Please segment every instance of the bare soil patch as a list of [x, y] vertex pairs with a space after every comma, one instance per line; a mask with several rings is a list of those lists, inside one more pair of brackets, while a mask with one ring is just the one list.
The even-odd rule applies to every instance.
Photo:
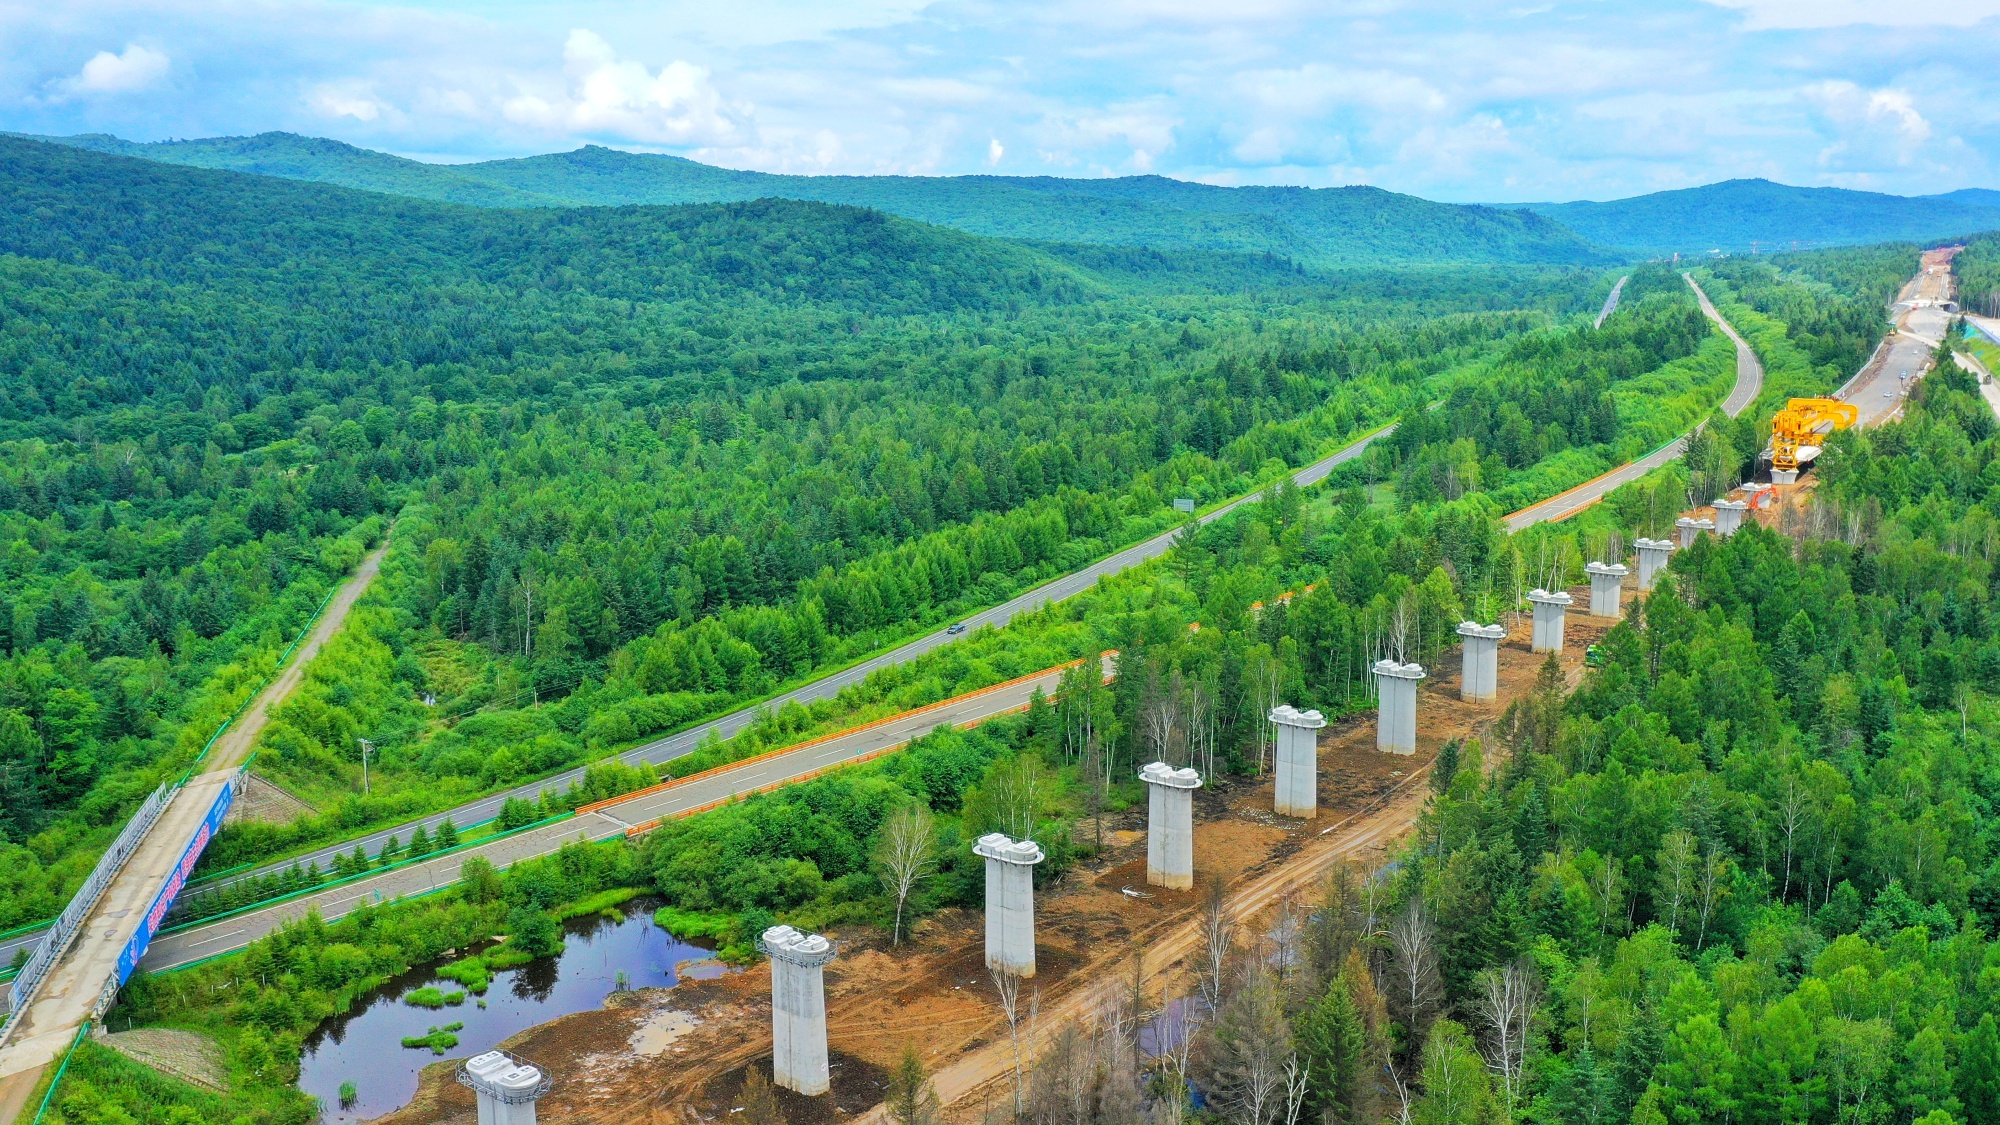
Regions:
[[[1194, 944], [1194, 919], [1209, 882], [1221, 879], [1237, 916], [1254, 920], [1287, 899], [1308, 896], [1337, 857], [1366, 865], [1383, 861], [1423, 808], [1429, 767], [1444, 741], [1481, 736], [1511, 700], [1530, 694], [1546, 658], [1528, 651], [1529, 625], [1524, 616], [1501, 647], [1497, 704], [1462, 702], [1455, 653], [1421, 685], [1419, 750], [1409, 757], [1378, 752], [1372, 715], [1346, 719], [1321, 731], [1319, 816], [1304, 820], [1273, 815], [1271, 780], [1224, 780], [1197, 795], [1196, 888], [1177, 892], [1145, 884], [1144, 808], [1105, 816], [1105, 850], [1037, 895], [1038, 973], [1029, 986], [1044, 1038], [1065, 1020], [1083, 1017], [1113, 989], [1130, 988], [1132, 958], [1142, 955], [1150, 990], [1172, 986]], [[987, 1100], [999, 1097], [1012, 1060], [1006, 1024], [983, 963], [983, 918], [978, 911], [946, 910], [922, 921], [898, 948], [873, 930], [833, 931], [842, 952], [826, 969], [830, 1055], [838, 1062], [832, 1096], [807, 1099], [779, 1091], [792, 1125], [825, 1125], [873, 1115], [887, 1070], [909, 1043], [919, 1047], [955, 1117], [976, 1116]], [[760, 966], [738, 974], [630, 994], [605, 1011], [580, 1013], [531, 1029], [507, 1045], [553, 1068], [560, 1082], [539, 1108], [547, 1123], [725, 1123], [749, 1066], [770, 1066], [769, 968]], [[472, 1101], [432, 1084], [429, 1072], [416, 1103], [382, 1120], [398, 1125], [453, 1125]], [[1560, 664], [1571, 687], [1582, 678], [1584, 651], [1614, 623], [1572, 611]], [[633, 1035], [666, 1012], [689, 1021], [656, 1056], [632, 1051]], [[1588, 590], [1577, 590], [1579, 609], [1588, 607]]]

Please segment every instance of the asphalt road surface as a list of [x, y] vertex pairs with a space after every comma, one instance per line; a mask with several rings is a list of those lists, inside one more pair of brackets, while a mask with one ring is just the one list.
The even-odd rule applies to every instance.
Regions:
[[1620, 277], [1608, 295], [1606, 300], [1595, 320], [1594, 327], [1601, 328], [1603, 323], [1616, 309], [1620, 302], [1623, 287], [1629, 280], [1629, 275]]
[[689, 813], [734, 797], [800, 780], [822, 770], [901, 746], [942, 726], [968, 726], [1025, 707], [1036, 689], [1052, 694], [1060, 682], [1060, 671], [1051, 671], [976, 692], [823, 739], [699, 775], [658, 791], [642, 791], [571, 818], [458, 851], [430, 862], [414, 864], [256, 910], [163, 935], [153, 942], [141, 966], [150, 972], [169, 969], [240, 948], [314, 908], [329, 922], [351, 912], [357, 905], [425, 893], [455, 883], [464, 860], [480, 855], [501, 869], [517, 861], [554, 852], [570, 840], [607, 840], [653, 820]]
[[1979, 390], [1982, 396], [1996, 414], [2000, 416], [2000, 384], [1994, 383], [1993, 374], [1975, 355], [1961, 351], [1954, 354], [1962, 368], [1980, 380]]
[[[1597, 502], [1614, 490], [1680, 457], [1686, 448], [1685, 435], [1639, 459], [1507, 517], [1507, 530], [1514, 534], [1536, 524], [1564, 518]], [[1723, 412], [1732, 419], [1749, 407], [1762, 390], [1764, 371], [1753, 350], [1719, 312], [1689, 274], [1683, 274], [1705, 315], [1734, 342], [1737, 355], [1737, 379], [1722, 405]]]
[[[1017, 616], [1066, 599], [1093, 587], [1100, 578], [1117, 574], [1167, 553], [1179, 530], [1161, 534], [1117, 552], [1078, 571], [1056, 578], [1001, 604], [962, 619], [966, 629], [961, 635], [939, 630], [773, 698], [624, 752], [619, 758], [634, 765], [643, 762], [662, 765], [693, 751], [712, 733], [725, 740], [746, 728], [763, 708], [778, 709], [790, 701], [805, 704], [830, 698], [880, 669], [907, 662], [985, 626], [1002, 627]], [[543, 791], [561, 792], [583, 775], [580, 767], [414, 821], [328, 846], [302, 856], [202, 884], [204, 889], [215, 889], [241, 879], [316, 862], [325, 870], [339, 854], [350, 853], [358, 843], [373, 855], [391, 834], [406, 842], [420, 822], [431, 833], [446, 818], [461, 828], [495, 818], [508, 797], [533, 800]], [[1318, 483], [1339, 465], [1359, 457], [1373, 441], [1394, 432], [1393, 423], [1292, 474], [1300, 488]], [[1199, 517], [1208, 524], [1256, 497], [1244, 496]]]

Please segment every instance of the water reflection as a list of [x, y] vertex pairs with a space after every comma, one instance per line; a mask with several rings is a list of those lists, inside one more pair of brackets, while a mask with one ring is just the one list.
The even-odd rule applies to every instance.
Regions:
[[[418, 968], [366, 995], [349, 1013], [327, 1020], [304, 1043], [300, 1087], [321, 1100], [327, 1125], [348, 1125], [388, 1113], [408, 1103], [417, 1091], [419, 1071], [440, 1058], [428, 1049], [402, 1048], [401, 1039], [424, 1035], [431, 1028], [462, 1021], [459, 1045], [446, 1056], [459, 1059], [489, 1050], [517, 1032], [568, 1013], [596, 1009], [622, 983], [631, 988], [672, 986], [683, 975], [707, 978], [724, 970], [709, 958], [711, 950], [679, 940], [651, 922], [659, 901], [643, 898], [627, 903], [624, 922], [598, 915], [566, 921], [564, 953], [496, 974], [484, 997], [467, 996], [464, 1004], [431, 1010], [402, 1003], [405, 994], [428, 985], [447, 993], [463, 990], [461, 985], [435, 976], [436, 963]], [[358, 1098], [348, 1107], [340, 1106], [340, 1086], [352, 1081]]]

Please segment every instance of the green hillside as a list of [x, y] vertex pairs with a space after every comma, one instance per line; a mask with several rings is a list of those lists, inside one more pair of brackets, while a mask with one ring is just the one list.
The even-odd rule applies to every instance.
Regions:
[[[334, 837], [551, 771], [863, 656], [1175, 522], [1166, 498], [1232, 496], [1417, 402], [1432, 378], [1598, 298], [1595, 270], [1484, 267], [1391, 281], [1377, 272], [1308, 279], [1278, 256], [1021, 245], [851, 207], [791, 200], [587, 208], [485, 209], [0, 138], [0, 696], [0, 930], [54, 915], [140, 797], [185, 766], [340, 576], [397, 521], [383, 580], [312, 674], [365, 674], [366, 692], [316, 680], [268, 726], [259, 765], [327, 811], [281, 836], [225, 831], [214, 855], [262, 856], [294, 839]], [[1031, 650], [955, 667], [943, 683], [1008, 679], [1047, 654]], [[335, 728], [377, 738], [372, 795], [359, 795], [355, 741]]]
[[1607, 202], [1535, 203], [1521, 207], [1553, 219], [1595, 243], [1645, 253], [1703, 253], [1717, 249], [1729, 252], [1770, 251], [1806, 246], [1930, 240], [2000, 227], [2000, 208], [1982, 205], [1990, 193], [1953, 193], [1949, 196], [1913, 198], [1835, 188], [1802, 188], [1756, 179], [1740, 179], [1694, 188], [1663, 192]]
[[485, 207], [558, 206], [561, 201], [459, 175], [448, 165], [429, 164], [353, 146], [339, 141], [280, 133], [267, 133], [249, 137], [224, 137], [147, 143], [133, 142], [105, 134], [29, 138], [97, 151], [186, 166], [235, 171]]
[[251, 137], [137, 144], [99, 135], [40, 139], [164, 162], [230, 169], [484, 207], [713, 203], [782, 198], [861, 206], [982, 235], [1040, 241], [1272, 255], [1314, 266], [1427, 261], [1566, 264], [1604, 261], [1603, 254], [1558, 225], [1521, 211], [1437, 203], [1368, 187], [1328, 189], [1215, 187], [1150, 176], [1103, 180], [1004, 177], [800, 176], [726, 170], [677, 157], [586, 146], [573, 152], [455, 166], [428, 165], [325, 140], [275, 133]]
[[1096, 289], [1069, 267], [1036, 250], [968, 236], [860, 209], [775, 200], [691, 207], [504, 210], [472, 208], [231, 173], [171, 167], [12, 138], [0, 140], [0, 251], [99, 269], [112, 274], [262, 291], [289, 298], [315, 291], [351, 296], [356, 289], [476, 284], [518, 293], [568, 293], [627, 300], [723, 299], [747, 293], [773, 299], [864, 303], [876, 312], [914, 312], [1070, 300]]

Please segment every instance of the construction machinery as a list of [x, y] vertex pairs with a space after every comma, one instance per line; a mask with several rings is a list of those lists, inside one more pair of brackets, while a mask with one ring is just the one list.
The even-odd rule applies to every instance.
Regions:
[[1774, 483], [1794, 482], [1801, 462], [1813, 460], [1821, 451], [1823, 435], [1847, 428], [1859, 421], [1859, 410], [1856, 406], [1831, 398], [1793, 398], [1772, 418], [1771, 459]]

